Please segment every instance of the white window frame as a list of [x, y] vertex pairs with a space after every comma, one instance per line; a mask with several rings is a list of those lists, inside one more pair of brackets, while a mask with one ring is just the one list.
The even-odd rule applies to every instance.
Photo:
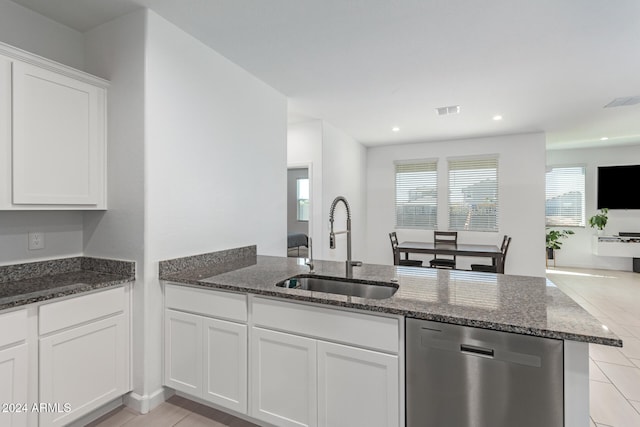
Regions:
[[[549, 227], [586, 227], [586, 165], [582, 164], [570, 164], [568, 165], [555, 165], [547, 166], [545, 174], [545, 224]], [[581, 209], [580, 218], [576, 221], [575, 219], [576, 215], [570, 215], [569, 212], [576, 208], [567, 207], [563, 213], [561, 207], [557, 208], [559, 215], [547, 215], [550, 209], [547, 205], [550, 200], [571, 192], [572, 191], [581, 192]], [[550, 188], [549, 175], [553, 170], [560, 170], [562, 169], [580, 169], [582, 174], [582, 182], [576, 185], [574, 182], [569, 182], [569, 176], [565, 177], [566, 185], [565, 189], [559, 188], [561, 184], [555, 184], [554, 188]], [[551, 221], [551, 217], [556, 218]]]
[[[307, 178], [296, 178], [296, 217], [298, 222], [309, 222], [310, 212], [310, 180], [307, 176]], [[301, 198], [300, 186], [300, 182], [304, 180], [307, 181], [307, 198]], [[306, 201], [306, 209], [304, 209], [300, 202]], [[304, 216], [306, 212], [306, 219]]]
[[[449, 230], [458, 231], [499, 232], [500, 204], [499, 155], [487, 155], [487, 156], [455, 157], [447, 158], [448, 201]], [[478, 193], [478, 197], [482, 198], [486, 201], [475, 201], [472, 194], [465, 194], [464, 190], [491, 179], [495, 180], [495, 189], [491, 186]], [[451, 181], [474, 182], [465, 186], [456, 185]], [[479, 172], [484, 169], [489, 170], [495, 169], [495, 176], [493, 173]], [[465, 171], [469, 171], [466, 175], [455, 173], [455, 171]], [[483, 216], [488, 219], [484, 225], [481, 220]]]
[[[437, 229], [438, 219], [438, 159], [414, 159], [410, 160], [394, 161], [394, 174], [395, 192], [394, 205], [395, 229], [414, 229], [433, 230]], [[409, 173], [414, 168], [416, 174], [427, 172], [430, 176], [422, 177], [415, 176], [413, 181], [399, 182], [400, 173]], [[419, 198], [419, 186], [425, 187], [422, 197], [426, 202], [420, 203]], [[407, 215], [402, 215], [400, 211], [405, 211]]]

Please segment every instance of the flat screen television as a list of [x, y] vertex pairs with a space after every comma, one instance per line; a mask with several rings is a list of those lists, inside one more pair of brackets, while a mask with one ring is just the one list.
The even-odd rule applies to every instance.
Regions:
[[637, 188], [640, 184], [640, 165], [631, 165], [627, 166], [614, 166], [598, 167], [597, 207], [599, 209], [603, 208], [614, 209], [640, 209], [640, 193]]

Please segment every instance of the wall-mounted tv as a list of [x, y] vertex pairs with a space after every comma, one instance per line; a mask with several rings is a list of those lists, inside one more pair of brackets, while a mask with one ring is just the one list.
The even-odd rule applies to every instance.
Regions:
[[638, 185], [640, 185], [640, 165], [630, 165], [628, 166], [614, 166], [598, 167], [597, 208], [620, 209], [640, 209], [640, 192], [638, 192]]

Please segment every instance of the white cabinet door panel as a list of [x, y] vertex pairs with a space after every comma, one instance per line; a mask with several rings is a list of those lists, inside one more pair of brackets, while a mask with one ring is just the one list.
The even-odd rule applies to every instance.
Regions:
[[128, 326], [125, 315], [119, 315], [62, 332], [40, 339], [40, 402], [62, 405], [68, 404], [70, 411], [40, 412], [40, 426], [61, 426], [86, 414], [120, 396], [128, 391], [129, 375]]
[[12, 141], [12, 97], [11, 60], [0, 56], [0, 209], [9, 207], [11, 204], [12, 168], [11, 141]]
[[247, 410], [247, 326], [231, 322], [213, 319], [204, 318], [204, 335], [205, 381], [203, 398], [212, 402], [245, 414]]
[[292, 426], [317, 426], [317, 398], [316, 341], [298, 336], [256, 328], [252, 328], [252, 411], [251, 416], [279, 426], [287, 427]]
[[104, 144], [100, 139], [104, 134], [100, 115], [101, 89], [60, 74], [25, 63], [13, 62], [13, 142], [12, 147], [13, 169], [13, 204], [44, 204], [97, 205], [101, 200], [104, 183]]
[[15, 427], [27, 426], [27, 414], [21, 404], [27, 404], [26, 410], [30, 411], [31, 407], [28, 403], [27, 396], [28, 372], [27, 370], [28, 360], [27, 344], [22, 344], [17, 346], [8, 348], [0, 351], [0, 404], [15, 405], [12, 407], [8, 407], [6, 412], [0, 412], [0, 426]]
[[394, 427], [400, 425], [399, 414], [399, 369], [397, 356], [341, 345], [319, 341], [318, 346], [318, 425], [324, 427], [349, 427], [358, 425], [370, 427]]
[[203, 330], [203, 317], [171, 310], [165, 310], [165, 361], [164, 384], [170, 387], [196, 396], [201, 396], [203, 384], [202, 376], [203, 354], [202, 338]]

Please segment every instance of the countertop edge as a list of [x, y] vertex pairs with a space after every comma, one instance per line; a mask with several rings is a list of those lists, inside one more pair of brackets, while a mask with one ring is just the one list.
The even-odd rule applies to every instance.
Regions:
[[110, 280], [104, 282], [91, 284], [83, 283], [79, 283], [50, 289], [47, 293], [42, 291], [24, 294], [15, 297], [5, 298], [10, 301], [0, 303], [0, 311], [54, 299], [72, 295], [82, 294], [96, 290], [112, 287], [135, 281], [135, 277], [120, 277], [116, 279]]

